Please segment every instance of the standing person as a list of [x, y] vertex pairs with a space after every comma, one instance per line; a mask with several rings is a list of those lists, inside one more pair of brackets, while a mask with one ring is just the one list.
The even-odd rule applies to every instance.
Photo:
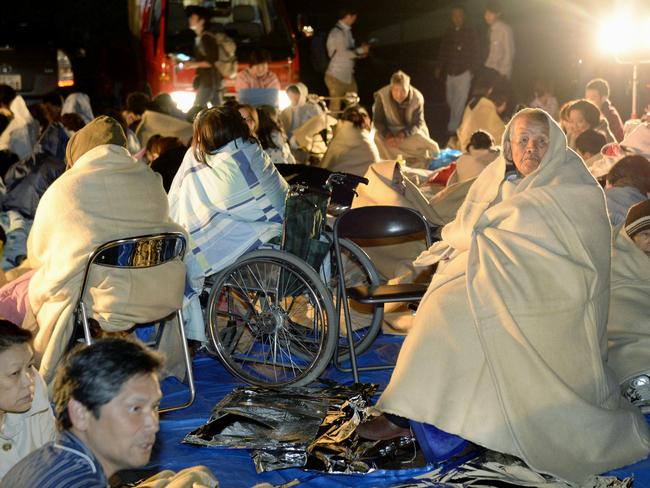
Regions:
[[514, 37], [511, 27], [501, 19], [502, 10], [499, 1], [492, 0], [487, 3], [484, 15], [484, 18], [489, 27], [489, 51], [484, 66], [494, 70], [504, 77], [510, 79], [512, 71], [512, 67], [515, 50]]
[[384, 159], [394, 159], [400, 154], [407, 158], [412, 159], [420, 163], [428, 159], [435, 158], [439, 152], [438, 144], [429, 137], [429, 132], [424, 117], [424, 99], [422, 93], [410, 84], [410, 77], [402, 71], [398, 71], [391, 76], [390, 84], [377, 91], [374, 96], [373, 115], [374, 125], [376, 129], [375, 140], [380, 156]]
[[195, 47], [196, 61], [185, 62], [185, 68], [196, 68], [196, 77], [194, 81], [194, 86], [197, 91], [195, 102], [195, 106], [206, 107], [209, 102], [213, 107], [223, 104], [223, 77], [216, 64], [220, 61], [220, 51], [224, 50], [229, 57], [234, 56], [236, 48], [234, 41], [223, 33], [214, 34], [206, 30], [206, 25], [210, 18], [209, 10], [201, 7], [191, 7], [187, 8], [189, 28], [196, 34]]
[[465, 22], [465, 8], [461, 5], [457, 5], [452, 8], [451, 15], [452, 24], [447, 31], [441, 42], [435, 74], [437, 79], [443, 71], [446, 75], [446, 100], [450, 108], [450, 117], [447, 128], [448, 133], [453, 135], [460, 124], [470, 88], [473, 72], [479, 64], [478, 55], [478, 40], [476, 32], [473, 28], [467, 26]]
[[617, 142], [621, 142], [624, 136], [623, 124], [620, 116], [617, 110], [611, 103], [609, 99], [610, 89], [608, 82], [599, 78], [591, 80], [586, 86], [585, 91], [585, 98], [595, 104], [599, 109], [601, 113], [606, 119], [609, 125], [611, 131], [615, 137]]
[[[369, 46], [366, 42], [356, 49], [355, 42], [350, 29], [357, 19], [357, 11], [353, 9], [341, 9], [339, 13], [339, 19], [337, 23], [331, 30], [328, 36], [326, 45], [330, 61], [325, 76], [325, 83], [329, 91], [330, 97], [342, 97], [348, 92], [357, 92], [358, 90], [354, 75], [355, 59], [368, 56]], [[341, 100], [330, 100], [330, 110], [335, 112], [340, 110]]]

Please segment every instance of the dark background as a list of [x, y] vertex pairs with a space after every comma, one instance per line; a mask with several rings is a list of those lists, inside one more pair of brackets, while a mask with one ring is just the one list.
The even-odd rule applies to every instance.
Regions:
[[[400, 68], [412, 76], [412, 84], [423, 92], [426, 102], [426, 117], [434, 138], [443, 139], [448, 110], [444, 100], [444, 81], [433, 76], [440, 39], [448, 25], [451, 6], [456, 3], [450, 0], [359, 0], [352, 2], [329, 0], [286, 0], [287, 12], [296, 34], [301, 55], [301, 77], [313, 93], [327, 94], [321, 76], [314, 72], [309, 61], [309, 41], [297, 32], [298, 21], [311, 25], [318, 31], [328, 31], [335, 22], [338, 8], [351, 5], [359, 10], [359, 18], [353, 29], [357, 42], [376, 38], [371, 57], [358, 61], [356, 75], [363, 104], [371, 107], [373, 92], [387, 83], [391, 73]], [[612, 99], [624, 118], [629, 116], [631, 103], [631, 66], [617, 64], [614, 60], [601, 54], [596, 43], [599, 21], [613, 12], [618, 2], [613, 0], [502, 0], [504, 20], [514, 28], [516, 52], [512, 82], [515, 102], [526, 102], [532, 97], [532, 85], [539, 76], [553, 84], [559, 103], [583, 95], [584, 84], [594, 76], [606, 77], [612, 86]], [[96, 109], [120, 105], [128, 92], [145, 87], [137, 43], [129, 36], [127, 0], [44, 1], [24, 0], [19, 2], [6, 2], [0, 23], [0, 40], [18, 36], [36, 42], [46, 42], [65, 49], [71, 55], [78, 89], [89, 93]], [[483, 20], [484, 0], [466, 0], [467, 22], [476, 27], [482, 40], [487, 43], [487, 29]], [[650, 100], [650, 71], [647, 65], [640, 68], [640, 109]], [[639, 17], [650, 17], [650, 0], [623, 0], [624, 5], [635, 5]], [[27, 19], [28, 23], [22, 31], [16, 19]]]

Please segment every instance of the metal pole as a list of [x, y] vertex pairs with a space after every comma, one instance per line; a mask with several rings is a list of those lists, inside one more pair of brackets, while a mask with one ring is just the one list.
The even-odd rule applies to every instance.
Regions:
[[632, 92], [632, 109], [630, 119], [637, 119], [637, 111], [636, 113], [637, 105], [637, 96], [638, 74], [638, 66], [635, 62], [633, 65]]

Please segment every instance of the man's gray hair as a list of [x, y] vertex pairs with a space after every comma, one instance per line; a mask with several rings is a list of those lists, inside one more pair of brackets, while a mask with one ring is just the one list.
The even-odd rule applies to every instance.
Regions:
[[396, 84], [401, 85], [406, 87], [410, 85], [410, 76], [403, 72], [402, 70], [398, 70], [397, 72], [393, 73], [390, 79], [390, 83], [391, 85]]

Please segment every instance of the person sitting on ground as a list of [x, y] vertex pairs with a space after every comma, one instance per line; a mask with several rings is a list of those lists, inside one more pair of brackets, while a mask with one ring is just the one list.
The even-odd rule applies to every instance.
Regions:
[[328, 146], [327, 151], [322, 161], [321, 166], [332, 171], [338, 171], [363, 176], [371, 165], [380, 160], [379, 152], [371, 135], [371, 122], [369, 114], [363, 107], [357, 105], [348, 107], [344, 111], [335, 128], [334, 135]]
[[575, 140], [576, 151], [582, 158], [587, 166], [588, 167], [592, 166], [593, 158], [600, 157], [600, 151], [606, 143], [606, 138], [601, 132], [591, 129], [589, 129], [578, 136]]
[[319, 132], [327, 127], [327, 119], [324, 115], [323, 108], [309, 96], [307, 87], [302, 83], [297, 83], [287, 87], [286, 92], [292, 104], [280, 112], [280, 122], [287, 136], [292, 153], [297, 162], [302, 164], [307, 163], [311, 152], [325, 154], [326, 146]]
[[[28, 286], [26, 313], [22, 326], [36, 332], [35, 349], [41, 357], [40, 371], [48, 385], [53, 380], [54, 370], [70, 341], [75, 321], [75, 309], [80, 296], [85, 268], [90, 254], [106, 242], [117, 239], [164, 232], [186, 232], [170, 219], [166, 195], [162, 187], [160, 176], [145, 165], [133, 160], [126, 149], [126, 138], [120, 124], [110, 117], [100, 116], [72, 137], [67, 148], [67, 170], [44, 193], [38, 206], [27, 244], [27, 269], [35, 270], [29, 280], [20, 282], [20, 286]], [[181, 306], [185, 280], [185, 266], [181, 260], [172, 260], [160, 266], [136, 270], [101, 267], [94, 270], [88, 286], [92, 291], [92, 303], [87, 307], [91, 318], [96, 320], [102, 330], [109, 332], [130, 330], [135, 323], [146, 323], [168, 315]]]
[[499, 149], [494, 147], [494, 140], [490, 134], [482, 130], [478, 130], [472, 134], [469, 142], [466, 147], [466, 152], [460, 156], [456, 162], [456, 166], [455, 170], [449, 178], [447, 182], [447, 187], [476, 178], [485, 168], [489, 164], [499, 155]]
[[429, 132], [424, 117], [424, 98], [421, 92], [411, 85], [409, 76], [402, 71], [397, 71], [391, 76], [390, 84], [375, 92], [373, 108], [373, 123], [376, 129], [375, 140], [381, 159], [394, 160], [401, 154], [408, 160], [412, 160], [411, 165], [423, 166], [430, 160], [439, 154], [439, 145], [429, 137]]
[[298, 83], [287, 86], [286, 92], [291, 104], [280, 113], [280, 122], [289, 139], [293, 136], [293, 131], [299, 128], [311, 118], [322, 114], [323, 110], [319, 105], [308, 98], [309, 93], [307, 87], [302, 83]]
[[[79, 346], [67, 356], [58, 370], [54, 384], [54, 400], [58, 435], [56, 440], [47, 443], [24, 458], [10, 470], [0, 484], [3, 487], [27, 486], [44, 488], [107, 487], [110, 479], [117, 471], [141, 468], [149, 462], [159, 429], [159, 406], [162, 395], [159, 384], [159, 375], [163, 362], [162, 358], [139, 343], [116, 338], [99, 340], [91, 346]], [[207, 468], [201, 466], [178, 473], [176, 477], [185, 479], [187, 483], [179, 486], [216, 487], [216, 480]]]
[[269, 105], [263, 105], [257, 108], [257, 112], [259, 123], [256, 133], [259, 141], [262, 147], [270, 158], [273, 164], [296, 164], [296, 160], [291, 152], [286, 135], [279, 122], [279, 112], [276, 107]]
[[67, 96], [62, 106], [61, 115], [63, 116], [67, 114], [76, 114], [80, 116], [83, 121], [84, 125], [90, 123], [94, 118], [89, 96], [87, 94], [79, 92], [73, 92]]
[[465, 149], [469, 143], [471, 136], [478, 130], [483, 130], [492, 136], [495, 141], [500, 140], [505, 130], [505, 125], [501, 117], [505, 110], [507, 105], [507, 97], [505, 92], [499, 88], [492, 88], [488, 87], [482, 94], [480, 89], [477, 94], [470, 100], [465, 110], [461, 124], [457, 132], [458, 144], [458, 148]]
[[630, 208], [623, 224], [615, 230], [612, 258], [610, 307], [607, 330], [608, 344], [608, 366], [615, 372], [624, 397], [644, 413], [650, 413], [650, 317], [648, 313], [648, 303], [650, 303], [650, 200], [646, 199]]
[[616, 226], [624, 221], [630, 207], [647, 199], [650, 191], [650, 160], [637, 154], [624, 157], [615, 164], [607, 174], [605, 192], [608, 212], [612, 226]]
[[442, 228], [442, 239], [419, 257], [416, 264], [427, 266], [438, 262], [438, 269], [416, 313], [414, 324], [402, 346], [393, 375], [377, 406], [384, 414], [356, 429], [362, 437], [373, 439], [388, 438], [409, 432], [407, 419], [430, 424], [444, 432], [494, 450], [521, 458], [533, 469], [580, 485], [587, 477], [644, 459], [650, 450], [650, 436], [644, 417], [622, 400], [615, 379], [603, 362], [606, 354], [604, 341], [610, 290], [611, 231], [602, 191], [581, 160], [567, 145], [565, 135], [545, 111], [527, 108], [514, 116], [503, 135], [503, 154], [478, 176], [453, 222]]
[[53, 413], [48, 400], [47, 388], [34, 366], [34, 353], [31, 333], [4, 319], [0, 319], [0, 441], [3, 451], [0, 461], [0, 481], [13, 466], [28, 454], [55, 439], [56, 434]]
[[257, 137], [257, 130], [259, 126], [259, 119], [257, 111], [254, 107], [248, 104], [243, 104], [239, 103], [237, 107], [241, 116], [246, 124], [249, 128], [250, 132], [253, 137]]
[[165, 137], [159, 136], [150, 138], [147, 145], [146, 155], [150, 167], [162, 176], [163, 189], [168, 192], [175, 176], [186, 152], [187, 148], [180, 139], [173, 137]]
[[552, 93], [548, 85], [543, 80], [539, 80], [535, 83], [534, 92], [534, 98], [529, 104], [529, 108], [538, 108], [544, 110], [556, 120], [558, 120], [559, 114], [559, 107], [557, 99]]
[[622, 121], [618, 112], [609, 99], [610, 89], [608, 82], [601, 78], [596, 78], [588, 82], [585, 88], [585, 98], [595, 104], [608, 123], [609, 128], [614, 136], [617, 142], [622, 142], [624, 135], [624, 130]]
[[608, 126], [607, 120], [602, 117], [600, 112], [594, 103], [586, 99], [582, 99], [576, 101], [568, 107], [568, 118], [571, 126], [570, 131], [569, 146], [573, 149], [575, 145], [576, 138], [585, 131], [591, 129], [599, 131], [605, 135], [607, 143], [616, 142]]
[[9, 111], [12, 116], [8, 125], [0, 135], [0, 150], [7, 150], [15, 154], [19, 160], [25, 159], [32, 155], [38, 136], [39, 130], [38, 125], [30, 113], [23, 98], [11, 87], [4, 84], [0, 84], [0, 108]]
[[281, 90], [280, 82], [276, 74], [268, 69], [271, 61], [271, 56], [270, 52], [264, 49], [256, 49], [250, 52], [249, 61], [249, 66], [245, 69], [238, 72], [236, 77], [235, 84], [236, 91], [238, 92], [244, 89], [272, 89]]
[[206, 109], [195, 118], [192, 145], [186, 154], [169, 191], [169, 206], [172, 219], [185, 228], [191, 237], [185, 259], [188, 271], [188, 281], [194, 293], [188, 302], [188, 338], [204, 342], [206, 339], [199, 299], [206, 278], [225, 268], [247, 252], [255, 249], [281, 235], [284, 216], [284, 205], [288, 186], [250, 131], [237, 109], [230, 107]]

